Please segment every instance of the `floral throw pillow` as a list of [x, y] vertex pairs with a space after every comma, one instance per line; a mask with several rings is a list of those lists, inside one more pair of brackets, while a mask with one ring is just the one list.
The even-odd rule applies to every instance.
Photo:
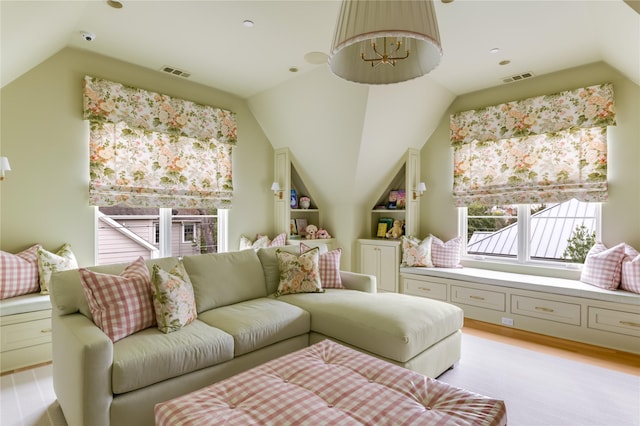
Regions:
[[602, 288], [610, 290], [614, 290], [619, 287], [621, 277], [622, 261], [625, 255], [625, 244], [621, 243], [611, 248], [607, 248], [602, 242], [596, 242], [593, 247], [589, 250], [582, 269], [580, 281]]
[[114, 342], [136, 332], [152, 326], [156, 323], [152, 297], [149, 271], [142, 257], [129, 264], [120, 275], [113, 275], [94, 272], [84, 268], [79, 269], [82, 287], [90, 309], [95, 324]]
[[319, 249], [316, 247], [300, 255], [292, 254], [280, 249], [276, 249], [276, 255], [278, 262], [280, 273], [280, 279], [278, 288], [275, 294], [276, 297], [287, 294], [319, 292], [323, 292], [319, 270]]
[[158, 265], [154, 264], [152, 270], [151, 287], [156, 320], [159, 330], [165, 333], [176, 331], [187, 325], [197, 318], [197, 313], [193, 287], [181, 261], [179, 263], [168, 272], [164, 270]]
[[56, 253], [52, 253], [40, 247], [38, 250], [38, 263], [41, 294], [49, 294], [49, 283], [53, 272], [63, 271], [78, 268], [78, 264], [75, 256], [69, 244], [65, 243]]
[[432, 236], [427, 237], [421, 241], [415, 237], [407, 236], [401, 236], [402, 252], [402, 262], [401, 266], [408, 267], [433, 267], [432, 256], [431, 252], [432, 248]]
[[[345, 288], [342, 283], [341, 279], [340, 270], [341, 248], [332, 250], [325, 253], [319, 254], [319, 268], [322, 288], [336, 288], [341, 289]], [[300, 249], [301, 253], [305, 253], [312, 249], [312, 248], [301, 242], [300, 245]]]
[[432, 236], [432, 244], [431, 253], [433, 265], [436, 267], [451, 268], [458, 268], [462, 267], [460, 263], [460, 246], [462, 241], [460, 236], [454, 238], [446, 242], [443, 242], [435, 236]]
[[38, 265], [38, 257], [37, 252], [41, 245], [36, 245], [16, 254], [0, 251], [0, 299], [4, 299], [36, 292], [40, 290]]
[[624, 290], [636, 293], [640, 293], [640, 253], [628, 244], [625, 244], [625, 256], [623, 259], [621, 267], [621, 281], [620, 288]]
[[259, 249], [268, 247], [269, 241], [266, 235], [262, 236], [258, 236], [255, 241], [253, 241], [243, 235], [242, 234], [240, 241], [239, 250], [243, 250], [252, 249], [257, 251]]

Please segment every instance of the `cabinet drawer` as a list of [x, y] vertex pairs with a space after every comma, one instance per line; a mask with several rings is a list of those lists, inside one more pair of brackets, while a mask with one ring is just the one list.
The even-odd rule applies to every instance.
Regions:
[[0, 340], [2, 352], [51, 342], [51, 318], [45, 318], [26, 322], [4, 325], [0, 329]]
[[455, 303], [460, 303], [494, 310], [501, 311], [505, 311], [505, 301], [506, 297], [505, 293], [483, 290], [469, 288], [452, 285], [451, 288], [451, 301]]
[[579, 326], [581, 321], [581, 306], [576, 304], [554, 301], [544, 299], [528, 297], [519, 295], [511, 295], [511, 312], [517, 314]]
[[594, 307], [589, 306], [588, 309], [588, 327], [594, 329], [613, 332], [638, 337], [640, 337], [640, 314], [634, 313]]
[[408, 294], [445, 301], [447, 300], [447, 285], [445, 284], [406, 278], [403, 281], [403, 288], [404, 293]]

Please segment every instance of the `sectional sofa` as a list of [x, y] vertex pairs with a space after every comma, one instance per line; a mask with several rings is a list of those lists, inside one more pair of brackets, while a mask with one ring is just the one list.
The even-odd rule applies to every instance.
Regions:
[[[327, 289], [321, 293], [301, 293], [274, 297], [281, 277], [275, 248], [189, 256], [181, 260], [193, 286], [198, 318], [179, 330], [166, 334], [152, 326], [114, 342], [94, 323], [77, 270], [55, 273], [51, 283], [54, 390], [69, 425], [151, 425], [154, 421], [153, 408], [155, 404], [190, 392], [270, 360], [327, 338], [434, 378], [459, 361], [463, 310], [453, 305], [429, 299], [393, 293], [376, 293], [375, 277], [340, 270], [343, 289]], [[168, 271], [178, 262], [178, 258], [164, 258], [146, 261], [149, 268], [155, 263]], [[127, 266], [121, 264], [88, 268], [94, 271], [109, 274], [118, 274]], [[298, 247], [287, 247], [286, 251], [297, 251]]]

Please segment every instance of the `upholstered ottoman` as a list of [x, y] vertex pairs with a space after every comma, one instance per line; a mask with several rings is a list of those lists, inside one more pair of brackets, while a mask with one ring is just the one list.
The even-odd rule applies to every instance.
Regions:
[[503, 401], [493, 399], [451, 386], [327, 340], [274, 360], [202, 389], [155, 406], [156, 425], [215, 425], [219, 424], [240, 425], [313, 425], [328, 424], [351, 425], [445, 425], [453, 424], [506, 425], [506, 409]]

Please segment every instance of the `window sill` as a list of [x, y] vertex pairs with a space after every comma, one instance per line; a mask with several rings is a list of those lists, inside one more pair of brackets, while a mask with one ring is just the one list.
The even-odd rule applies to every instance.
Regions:
[[485, 258], [480, 258], [469, 256], [463, 256], [461, 262], [464, 267], [474, 268], [493, 271], [513, 273], [572, 280], [579, 280], [583, 265], [579, 264], [548, 262], [541, 261], [535, 262], [520, 263], [515, 260], [507, 259]]

